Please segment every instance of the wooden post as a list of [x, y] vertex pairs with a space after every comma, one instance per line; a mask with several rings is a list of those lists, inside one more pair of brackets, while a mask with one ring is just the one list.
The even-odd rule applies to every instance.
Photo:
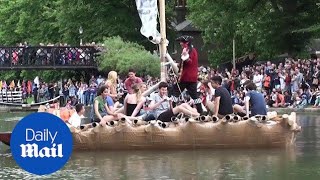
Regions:
[[234, 71], [236, 68], [235, 55], [236, 57], [235, 52], [235, 39], [233, 39], [233, 67]]
[[159, 0], [160, 18], [160, 32], [161, 36], [160, 49], [159, 47], [160, 51], [161, 69], [161, 75], [160, 73], [161, 81], [167, 82], [166, 81], [166, 75], [167, 73], [165, 65], [164, 65], [166, 61], [165, 57], [166, 57], [167, 50], [166, 43], [166, 27], [165, 10], [165, 0]]

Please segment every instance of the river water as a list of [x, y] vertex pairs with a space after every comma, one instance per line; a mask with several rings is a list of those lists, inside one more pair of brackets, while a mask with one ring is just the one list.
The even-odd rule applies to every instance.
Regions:
[[[122, 180], [131, 179], [177, 179], [181, 180], [206, 179], [252, 179], [256, 180], [269, 179], [277, 179], [281, 180], [290, 179], [303, 179], [307, 180], [316, 179], [320, 179], [320, 116], [314, 115], [299, 114], [298, 117], [303, 130], [297, 137], [296, 146], [292, 148], [288, 149], [248, 150], [210, 150], [168, 151], [127, 151], [105, 152], [74, 152], [71, 158], [65, 167], [57, 172], [48, 176], [38, 176], [32, 175], [19, 168], [11, 156], [10, 149], [4, 145], [0, 143], [0, 179], [103, 179], [114, 180], [118, 179]], [[6, 113], [0, 115], [0, 131], [11, 131], [19, 119], [26, 115], [25, 113], [14, 114]]]

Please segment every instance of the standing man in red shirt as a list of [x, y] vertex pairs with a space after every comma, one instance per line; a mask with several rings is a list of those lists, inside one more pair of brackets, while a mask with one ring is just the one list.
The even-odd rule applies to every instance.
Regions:
[[179, 100], [179, 97], [185, 88], [189, 91], [188, 92], [197, 108], [198, 113], [202, 113], [203, 111], [201, 103], [201, 100], [197, 92], [198, 69], [198, 53], [191, 43], [191, 42], [193, 38], [192, 36], [182, 36], [176, 39], [179, 41], [182, 48], [183, 48], [181, 56], [180, 73], [181, 71], [179, 79], [177, 83], [174, 87], [173, 94], [173, 100], [176, 104]]
[[130, 69], [128, 73], [128, 78], [125, 80], [124, 85], [129, 94], [132, 94], [133, 92], [132, 86], [135, 84], [138, 84], [144, 82], [141, 79], [141, 78], [135, 76], [136, 73], [135, 72], [133, 69]]

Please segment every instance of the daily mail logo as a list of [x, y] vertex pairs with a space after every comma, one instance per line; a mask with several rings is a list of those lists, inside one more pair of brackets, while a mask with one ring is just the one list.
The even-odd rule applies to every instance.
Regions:
[[70, 131], [66, 124], [59, 118], [51, 114], [47, 113], [34, 113], [29, 115], [24, 118], [17, 124], [12, 133], [11, 140], [11, 149], [13, 157], [21, 168], [31, 173], [39, 175], [49, 174], [55, 172], [61, 168], [66, 164], [70, 157], [72, 152], [72, 136]]
[[36, 157], [34, 158], [41, 157], [39, 158], [48, 157], [58, 157], [62, 158], [63, 157], [63, 153], [62, 149], [63, 145], [54, 143], [55, 139], [57, 136], [58, 132], [55, 132], [53, 136], [49, 129], [44, 129], [42, 133], [42, 131], [34, 131], [33, 129], [27, 128], [26, 131], [26, 141], [29, 142], [35, 141], [39, 142], [44, 141], [51, 142], [52, 146], [50, 147], [44, 147], [39, 150], [39, 146], [35, 143], [31, 144], [22, 144], [20, 145], [21, 149], [21, 156], [24, 157], [31, 157], [29, 158]]

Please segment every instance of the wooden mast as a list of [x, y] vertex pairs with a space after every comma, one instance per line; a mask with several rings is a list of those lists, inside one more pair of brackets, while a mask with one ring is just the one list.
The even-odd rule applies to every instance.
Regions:
[[161, 69], [161, 73], [160, 75], [161, 81], [166, 82], [167, 72], [165, 65], [166, 59], [167, 48], [166, 41], [166, 27], [165, 10], [165, 0], [159, 0], [160, 22], [160, 34], [161, 34], [160, 51]]

